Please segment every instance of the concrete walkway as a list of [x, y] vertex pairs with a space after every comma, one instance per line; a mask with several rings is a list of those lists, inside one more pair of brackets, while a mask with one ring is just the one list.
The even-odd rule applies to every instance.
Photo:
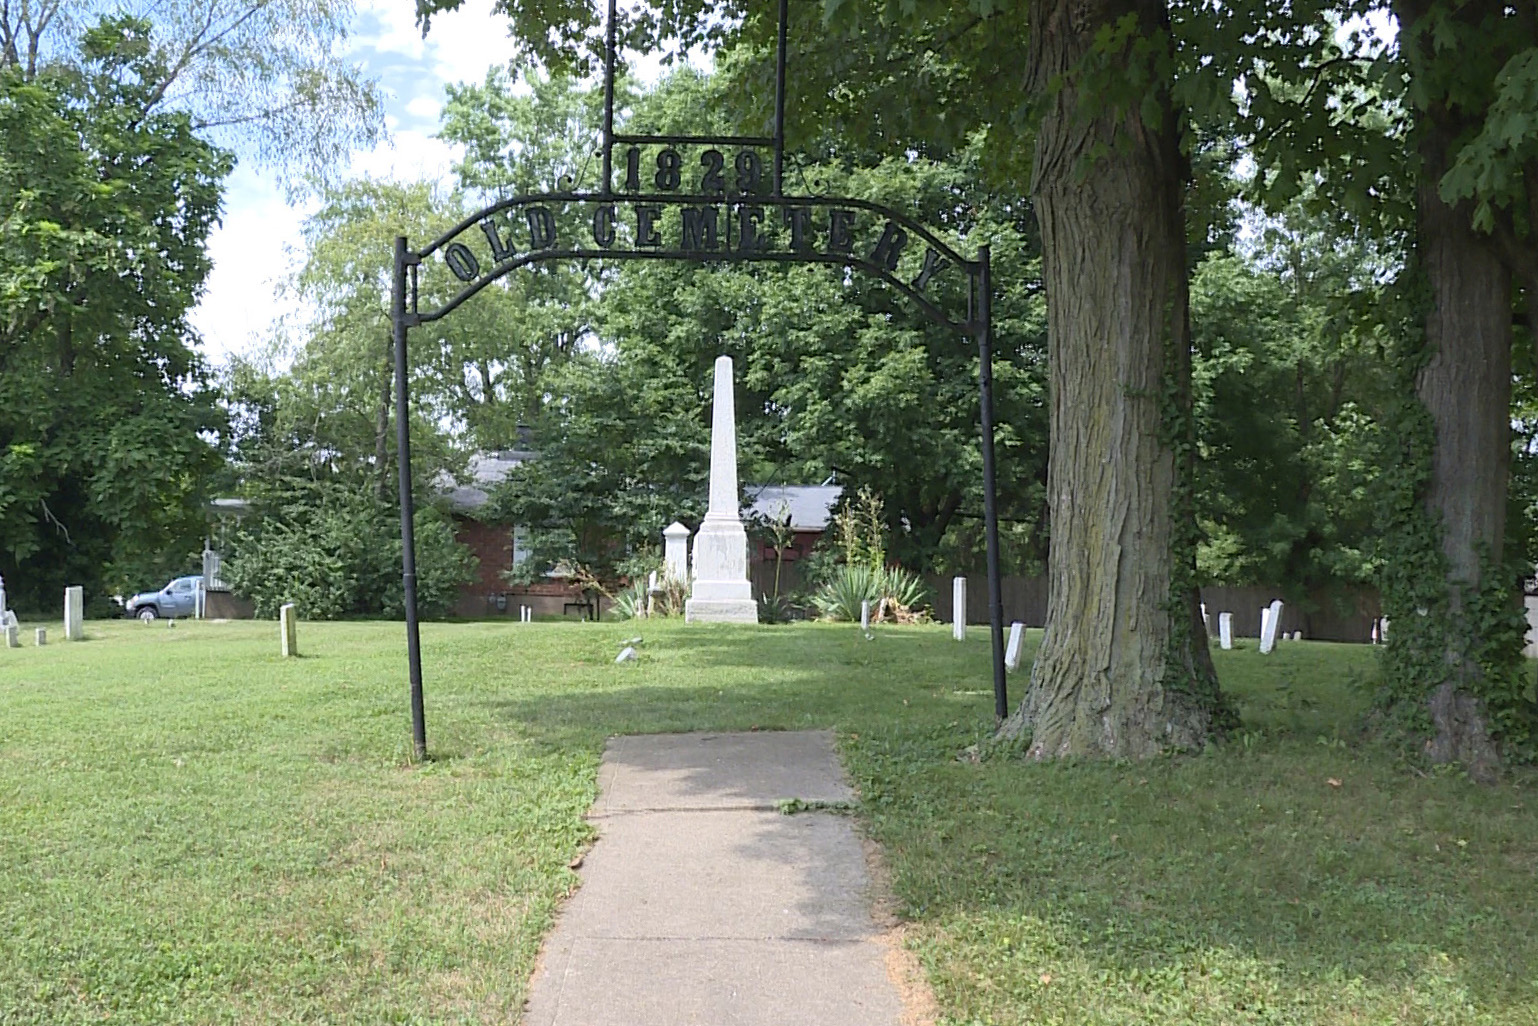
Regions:
[[[870, 879], [861, 839], [848, 816], [826, 812], [780, 813], [780, 799], [843, 803], [852, 799], [827, 732], [627, 736], [611, 739], [602, 765], [599, 798], [591, 814], [600, 838], [581, 866], [582, 886], [562, 911], [535, 975], [525, 1022], [533, 1026], [896, 1026], [926, 1018], [913, 1007], [911, 972], [892, 936], [872, 917]], [[906, 1011], [900, 993], [911, 993]]]

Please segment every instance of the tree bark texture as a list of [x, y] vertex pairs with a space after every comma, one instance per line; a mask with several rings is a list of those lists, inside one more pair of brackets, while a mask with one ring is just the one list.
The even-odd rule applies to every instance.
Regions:
[[[1183, 193], [1186, 173], [1166, 81], [1158, 90], [1162, 120], [1150, 126], [1141, 116], [1144, 89], [1114, 102], [1086, 93], [1075, 80], [1097, 31], [1132, 13], [1144, 38], [1168, 38], [1164, 4], [1147, 0], [1034, 0], [1031, 9], [1031, 85], [1044, 106], [1035, 155], [1033, 198], [1042, 233], [1048, 306], [1051, 401], [1049, 604], [1045, 634], [1023, 702], [1004, 733], [1030, 732], [1029, 756], [1040, 759], [1079, 755], [1142, 757], [1164, 750], [1201, 747], [1212, 729], [1219, 698], [1193, 591], [1174, 587], [1184, 572], [1176, 553], [1188, 537], [1179, 481], [1184, 466], [1170, 443], [1179, 426], [1165, 422], [1169, 404], [1188, 400], [1190, 366]], [[1130, 57], [1111, 55], [1110, 62], [1124, 69]]]
[[1486, 711], [1474, 685], [1482, 672], [1472, 653], [1480, 646], [1479, 625], [1462, 616], [1463, 591], [1481, 585], [1482, 557], [1500, 561], [1505, 533], [1510, 454], [1510, 410], [1512, 323], [1511, 275], [1487, 239], [1473, 230], [1470, 210], [1445, 204], [1437, 186], [1448, 165], [1447, 132], [1433, 125], [1422, 148], [1423, 167], [1418, 190], [1418, 251], [1432, 297], [1424, 328], [1430, 357], [1416, 379], [1417, 396], [1430, 414], [1436, 430], [1426, 507], [1440, 527], [1452, 621], [1443, 680], [1428, 682], [1434, 734], [1428, 750], [1434, 761], [1463, 763], [1476, 778], [1490, 777], [1499, 763]]

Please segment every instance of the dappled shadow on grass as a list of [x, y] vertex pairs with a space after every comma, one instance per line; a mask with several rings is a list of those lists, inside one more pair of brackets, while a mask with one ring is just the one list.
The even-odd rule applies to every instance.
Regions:
[[1356, 741], [1372, 668], [1367, 655], [1334, 647], [1299, 645], [1266, 662], [1255, 653], [1229, 653], [1218, 668], [1242, 708], [1246, 728], [1227, 745], [1202, 755], [1131, 764], [1031, 764], [1005, 757], [970, 766], [955, 756], [989, 726], [985, 646], [957, 645], [934, 633], [893, 631], [866, 643], [855, 633], [700, 632], [665, 636], [637, 666], [590, 690], [488, 698], [498, 717], [541, 744], [598, 746], [607, 733], [835, 727], [869, 824], [887, 849], [899, 897], [947, 1011], [959, 1021], [1190, 1022], [1307, 1022], [1472, 1021], [1477, 1010], [1498, 1022], [1530, 1022], [1538, 1012], [1538, 910], [1530, 885], [1538, 854], [1538, 795], [1529, 781], [1480, 789], [1453, 775], [1416, 776], [1395, 753]]

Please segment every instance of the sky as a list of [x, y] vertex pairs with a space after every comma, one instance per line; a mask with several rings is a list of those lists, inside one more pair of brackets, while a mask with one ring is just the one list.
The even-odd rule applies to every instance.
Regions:
[[[447, 179], [457, 150], [434, 138], [446, 84], [482, 80], [489, 67], [506, 62], [511, 53], [506, 20], [490, 14], [490, 0], [467, 0], [459, 11], [437, 15], [425, 41], [414, 24], [412, 0], [358, 0], [349, 56], [378, 80], [385, 96], [389, 141], [373, 150], [354, 153], [349, 172], [396, 179]], [[314, 203], [290, 207], [271, 174], [242, 165], [228, 181], [223, 222], [209, 240], [214, 269], [192, 320], [203, 340], [203, 350], [214, 364], [223, 363], [231, 353], [245, 352], [264, 339], [283, 301], [277, 288], [299, 260], [300, 225]]]
[[[491, 14], [491, 0], [465, 0], [459, 10], [435, 15], [425, 40], [415, 24], [413, 0], [356, 0], [357, 15], [348, 42], [347, 56], [378, 81], [385, 98], [387, 141], [371, 151], [354, 151], [348, 173], [402, 181], [425, 179], [447, 182], [461, 149], [434, 138], [445, 97], [445, 85], [484, 80], [488, 68], [505, 63], [512, 55], [506, 18]], [[277, 314], [292, 304], [280, 294], [281, 284], [300, 263], [301, 223], [316, 207], [314, 200], [291, 207], [271, 173], [241, 164], [227, 182], [224, 218], [208, 243], [213, 266], [204, 295], [191, 316], [206, 355], [217, 367], [234, 354], [248, 352], [268, 339]], [[663, 74], [659, 57], [630, 55], [630, 70], [643, 81], [654, 81]], [[698, 67], [709, 64], [701, 55], [691, 53], [688, 59]]]

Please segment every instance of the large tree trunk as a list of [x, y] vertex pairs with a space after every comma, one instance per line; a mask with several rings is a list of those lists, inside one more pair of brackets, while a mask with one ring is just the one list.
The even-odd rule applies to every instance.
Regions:
[[[1418, 83], [1417, 255], [1430, 292], [1424, 330], [1428, 359], [1416, 378], [1416, 395], [1430, 415], [1435, 436], [1424, 506], [1439, 532], [1445, 565], [1444, 600], [1436, 610], [1398, 610], [1401, 623], [1389, 640], [1390, 673], [1425, 699], [1434, 730], [1427, 752], [1435, 762], [1461, 762], [1477, 780], [1493, 777], [1500, 763], [1488, 709], [1479, 697], [1483, 660], [1516, 664], [1519, 652], [1494, 653], [1484, 625], [1465, 608], [1465, 596], [1496, 583], [1482, 581], [1483, 571], [1502, 558], [1509, 471], [1513, 275], [1501, 261], [1495, 240], [1473, 229], [1471, 204], [1448, 205], [1438, 192], [1470, 114], [1444, 92], [1452, 81], [1448, 64], [1468, 58], [1437, 50], [1432, 41], [1441, 29], [1426, 27], [1440, 5], [1430, 0], [1398, 0], [1395, 6], [1410, 74]], [[1473, 32], [1501, 5], [1483, 2], [1440, 12]], [[1427, 611], [1446, 620], [1421, 626], [1413, 622]]]
[[1489, 778], [1499, 765], [1488, 716], [1475, 686], [1481, 672], [1474, 655], [1482, 645], [1478, 625], [1464, 615], [1463, 594], [1481, 583], [1483, 557], [1498, 563], [1502, 557], [1509, 472], [1512, 323], [1511, 277], [1486, 238], [1473, 231], [1470, 210], [1446, 205], [1438, 194], [1438, 184], [1447, 166], [1445, 132], [1432, 127], [1421, 153], [1424, 161], [1418, 192], [1418, 250], [1432, 296], [1425, 326], [1429, 360], [1416, 379], [1417, 395], [1432, 417], [1436, 435], [1426, 507], [1440, 527], [1443, 553], [1447, 561], [1448, 643], [1442, 679], [1427, 681], [1434, 734], [1428, 750], [1435, 761], [1464, 763], [1476, 778]]
[[[1158, 91], [1163, 121], [1150, 126], [1142, 119], [1143, 90], [1115, 102], [1081, 93], [1074, 79], [1097, 31], [1131, 13], [1145, 38], [1168, 38], [1163, 4], [1146, 0], [1033, 0], [1030, 75], [1044, 107], [1035, 156], [1034, 202], [1042, 232], [1049, 321], [1051, 400], [1049, 606], [1045, 634], [1022, 705], [1003, 732], [1030, 734], [1029, 756], [1040, 759], [1076, 755], [1143, 757], [1171, 748], [1200, 748], [1213, 730], [1221, 705], [1191, 582], [1189, 512], [1172, 443], [1184, 432], [1180, 406], [1189, 402], [1189, 328], [1183, 197], [1186, 175], [1167, 89]], [[1110, 59], [1123, 69], [1134, 58], [1127, 53]]]

